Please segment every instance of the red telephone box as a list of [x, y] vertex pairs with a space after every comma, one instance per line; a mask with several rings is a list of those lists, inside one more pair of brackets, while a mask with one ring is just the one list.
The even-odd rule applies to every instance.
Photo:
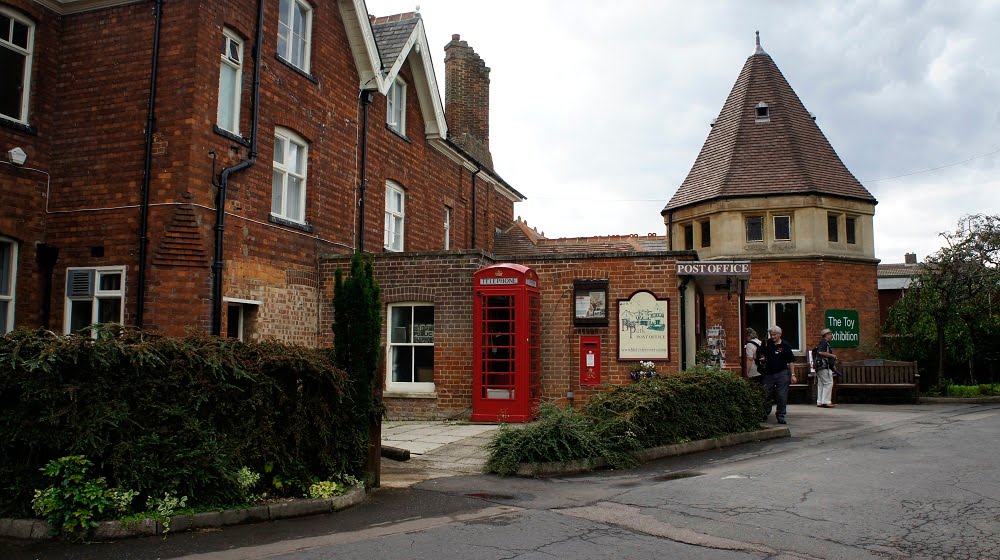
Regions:
[[477, 271], [474, 275], [474, 365], [472, 422], [526, 422], [534, 419], [540, 395], [540, 299], [537, 274], [529, 268], [515, 264], [498, 264]]

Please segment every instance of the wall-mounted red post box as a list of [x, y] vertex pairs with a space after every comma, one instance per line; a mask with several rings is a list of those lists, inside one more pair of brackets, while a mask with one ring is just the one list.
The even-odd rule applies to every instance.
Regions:
[[580, 386], [601, 385], [601, 336], [581, 336], [580, 341]]

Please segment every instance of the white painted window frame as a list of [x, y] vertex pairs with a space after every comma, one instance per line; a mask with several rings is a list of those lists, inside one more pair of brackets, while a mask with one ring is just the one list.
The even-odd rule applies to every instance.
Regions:
[[[794, 303], [798, 304], [798, 322], [797, 326], [800, 340], [794, 342], [788, 339], [788, 341], [796, 355], [804, 355], [807, 342], [806, 338], [808, 334], [804, 331], [805, 325], [805, 298], [802, 296], [765, 296], [761, 297], [746, 297], [745, 303], [768, 303], [768, 327], [775, 325], [775, 304], [784, 303]], [[766, 332], [762, 334], [762, 340], [766, 341], [768, 337]], [[742, 308], [739, 313], [745, 313]], [[782, 339], [786, 340], [783, 335]], [[781, 328], [785, 331], [784, 327]]]
[[11, 50], [25, 57], [25, 69], [22, 77], [21, 88], [22, 92], [20, 114], [16, 116], [10, 115], [0, 115], [0, 118], [11, 120], [23, 124], [28, 124], [28, 117], [30, 102], [31, 76], [32, 72], [35, 31], [36, 27], [32, 20], [17, 12], [0, 4], [0, 13], [11, 19], [11, 27], [7, 29], [5, 35], [12, 34], [13, 22], [16, 21], [28, 27], [27, 40], [27, 48], [16, 45], [9, 41], [0, 38], [0, 48]]
[[[408, 393], [433, 393], [436, 388], [434, 382], [396, 382], [392, 380], [393, 356], [394, 349], [400, 347], [434, 347], [435, 343], [396, 343], [392, 342], [392, 314], [394, 309], [403, 308], [409, 308], [411, 315], [411, 324], [412, 326], [413, 308], [418, 307], [435, 307], [433, 302], [410, 301], [394, 303], [387, 306], [386, 321], [386, 368], [385, 375], [387, 392]], [[437, 317], [435, 313], [435, 331], [437, 327]], [[415, 359], [415, 352], [411, 359]], [[412, 374], [416, 375], [415, 368]]]
[[16, 287], [18, 255], [19, 244], [12, 239], [5, 237], [0, 237], [0, 244], [10, 245], [10, 261], [8, 269], [10, 276], [8, 279], [9, 293], [7, 294], [0, 293], [0, 300], [7, 303], [6, 323], [7, 327], [0, 335], [10, 332], [14, 326], [16, 301]]
[[[385, 213], [384, 248], [390, 252], [402, 252], [405, 246], [405, 222], [406, 194], [402, 187], [391, 181], [387, 181], [386, 188]], [[389, 208], [394, 194], [400, 194], [400, 207], [398, 210], [394, 208]], [[396, 230], [397, 219], [398, 221], [398, 232]], [[394, 242], [398, 236], [398, 244]]]
[[[279, 2], [278, 56], [287, 63], [307, 73], [311, 70], [311, 37], [313, 9], [309, 3], [303, 0], [287, 0], [286, 10], [282, 10]], [[301, 65], [296, 63], [292, 55], [296, 42], [292, 40], [296, 37], [292, 30], [291, 20], [294, 16], [296, 6], [302, 6], [305, 20], [303, 24], [304, 34], [299, 38], [303, 44], [303, 58]], [[284, 52], [280, 51], [280, 36], [283, 30], [287, 31]]]
[[[65, 296], [63, 333], [70, 334], [72, 312], [71, 308], [74, 302], [90, 301], [92, 305], [90, 326], [97, 322], [99, 311], [99, 299], [120, 298], [120, 310], [118, 324], [124, 324], [124, 317], [126, 306], [126, 290], [127, 266], [102, 266], [100, 267], [70, 267], [66, 269], [66, 279], [68, 283], [71, 271], [82, 270], [95, 270], [93, 295], [84, 297], [75, 297]], [[120, 290], [100, 290], [100, 284], [101, 276], [109, 273], [119, 273], [121, 277]], [[96, 339], [96, 332], [92, 334]]]
[[[792, 218], [791, 214], [776, 214], [772, 216], [772, 233], [774, 241], [791, 241], [792, 237]], [[778, 230], [777, 221], [780, 218], [786, 218], [788, 221], [788, 238], [779, 238], [777, 235]]]
[[451, 246], [451, 230], [452, 208], [445, 205], [444, 212], [444, 250], [450, 250]]
[[[274, 185], [272, 176], [272, 194], [271, 215], [278, 218], [305, 225], [307, 189], [309, 144], [306, 140], [292, 130], [281, 127], [275, 127], [275, 138], [283, 140], [282, 148], [282, 161], [278, 163], [277, 158], [273, 158], [274, 171], [281, 173], [281, 208], [275, 209], [273, 202], [273, 193]], [[288, 214], [288, 187], [289, 177], [300, 178], [302, 187], [299, 196], [299, 207], [301, 211], [301, 216], [292, 216]], [[300, 172], [289, 165], [289, 143], [295, 143], [301, 150], [303, 162], [303, 168]], [[275, 146], [275, 157], [279, 149], [277, 140]]]
[[386, 121], [388, 126], [401, 135], [406, 135], [406, 92], [407, 86], [405, 81], [401, 77], [396, 77], [389, 89], [386, 96], [387, 102], [387, 112]]
[[[224, 51], [220, 55], [220, 67], [217, 112], [217, 119], [216, 123], [219, 128], [237, 135], [240, 135], [240, 117], [244, 52], [244, 41], [233, 31], [224, 27], [223, 32], [223, 41]], [[228, 111], [224, 115], [224, 103], [223, 91], [224, 71], [227, 67], [235, 71], [232, 98], [228, 100], [231, 104]], [[238, 59], [234, 61], [231, 56], [235, 45]], [[222, 122], [224, 117], [232, 121], [232, 125], [226, 125]]]

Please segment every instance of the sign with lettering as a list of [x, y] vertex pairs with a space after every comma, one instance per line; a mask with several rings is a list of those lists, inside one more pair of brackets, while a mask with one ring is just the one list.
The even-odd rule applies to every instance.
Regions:
[[747, 261], [693, 261], [689, 262], [677, 262], [677, 274], [687, 276], [734, 276], [740, 278], [749, 278], [751, 271], [751, 264]]
[[658, 299], [650, 291], [639, 291], [626, 300], [618, 300], [618, 360], [669, 360], [669, 344], [667, 324], [668, 320], [669, 299]]
[[518, 285], [518, 278], [514, 277], [494, 277], [492, 278], [480, 278], [480, 285]]
[[824, 324], [832, 331], [833, 335], [831, 342], [831, 347], [838, 348], [855, 347], [859, 346], [860, 333], [859, 324], [859, 315], [857, 311], [853, 310], [826, 310], [825, 315]]

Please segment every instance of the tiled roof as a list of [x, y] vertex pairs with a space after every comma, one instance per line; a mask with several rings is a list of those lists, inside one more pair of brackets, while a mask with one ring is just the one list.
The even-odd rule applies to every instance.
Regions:
[[924, 265], [920, 263], [915, 264], [895, 263], [886, 263], [877, 265], [877, 277], [882, 278], [900, 277], [911, 278], [920, 274], [923, 270]]
[[371, 24], [384, 71], [392, 67], [410, 36], [420, 17], [417, 13], [410, 12], [396, 15], [375, 18]]
[[[713, 199], [794, 194], [821, 194], [877, 202], [874, 198], [848, 170], [769, 55], [759, 48], [748, 58], [688, 175], [663, 210], [671, 210]], [[762, 102], [768, 106], [769, 122], [757, 122], [756, 107]]]
[[508, 258], [566, 254], [581, 255], [607, 253], [625, 253], [666, 251], [666, 236], [656, 236], [620, 235], [548, 239], [521, 220], [517, 220], [504, 231], [497, 235], [493, 253], [500, 258]]

